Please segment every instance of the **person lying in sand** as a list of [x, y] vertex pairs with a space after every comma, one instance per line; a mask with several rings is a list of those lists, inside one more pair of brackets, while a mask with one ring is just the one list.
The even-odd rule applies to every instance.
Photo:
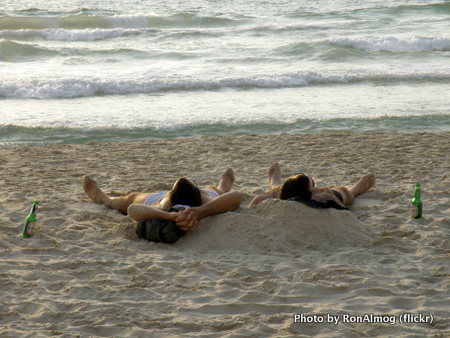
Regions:
[[[129, 216], [138, 222], [158, 218], [174, 221], [184, 231], [194, 230], [198, 224], [199, 220], [205, 217], [236, 209], [240, 204], [242, 200], [242, 194], [236, 191], [230, 192], [235, 180], [234, 171], [230, 168], [225, 171], [217, 185], [209, 188], [199, 189], [193, 181], [184, 177], [177, 180], [171, 190], [150, 193], [134, 192], [127, 195], [114, 197], [106, 194], [99, 188], [97, 182], [88, 176], [85, 176], [83, 186], [85, 193], [96, 203], [101, 204]], [[177, 212], [172, 212], [166, 211], [174, 206], [182, 206], [187, 209]]]
[[269, 172], [269, 185], [271, 189], [266, 193], [255, 197], [250, 203], [248, 207], [252, 207], [267, 199], [274, 198], [278, 198], [282, 200], [286, 200], [294, 198], [298, 200], [307, 201], [314, 201], [324, 203], [330, 201], [335, 203], [339, 206], [344, 208], [353, 205], [355, 198], [371, 189], [375, 183], [375, 176], [372, 174], [368, 174], [361, 177], [356, 184], [350, 187], [341, 186], [330, 188], [317, 188], [313, 179], [308, 175], [301, 173], [290, 177], [281, 184], [281, 170], [279, 164], [276, 162], [271, 165]]

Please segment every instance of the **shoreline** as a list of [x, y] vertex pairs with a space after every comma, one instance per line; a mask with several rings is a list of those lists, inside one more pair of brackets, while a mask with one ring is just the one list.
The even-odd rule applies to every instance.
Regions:
[[[91, 142], [111, 143], [120, 142], [143, 142], [147, 140], [169, 139], [173, 138], [224, 137], [235, 137], [249, 135], [307, 135], [321, 133], [423, 133], [431, 133], [450, 132], [450, 120], [448, 115], [393, 117], [385, 116], [369, 119], [354, 119], [336, 118], [328, 120], [320, 120], [302, 119], [289, 123], [266, 122], [246, 124], [229, 124], [220, 123], [179, 126], [172, 126], [172, 128], [161, 128], [145, 126], [132, 128], [110, 127], [44, 127], [40, 126], [32, 127], [9, 125], [0, 126], [0, 133], [4, 136], [0, 137], [0, 146], [39, 145], [64, 144], [84, 144]], [[430, 131], [423, 131], [425, 125]]]
[[[0, 199], [0, 249], [4, 252], [0, 267], [0, 284], [4, 290], [0, 310], [4, 315], [0, 325], [0, 332], [10, 337], [32, 331], [40, 336], [67, 335], [144, 336], [156, 331], [163, 335], [177, 335], [234, 336], [252, 333], [260, 336], [277, 335], [344, 336], [355, 335], [443, 335], [450, 331], [448, 272], [450, 225], [450, 158], [450, 132], [426, 133], [347, 133], [215, 136], [125, 142], [60, 145], [0, 147], [0, 180], [3, 193]], [[203, 219], [195, 232], [188, 234], [173, 245], [150, 243], [136, 237], [133, 223], [129, 218], [90, 201], [82, 189], [83, 175], [91, 175], [107, 193], [120, 194], [136, 191], [153, 191], [166, 189], [181, 175], [189, 176], [201, 186], [215, 184], [227, 167], [233, 167], [236, 175], [235, 189], [245, 193], [245, 200], [237, 211]], [[350, 211], [311, 210], [295, 202], [269, 201], [253, 209], [246, 209], [251, 197], [267, 189], [267, 171], [273, 161], [280, 161], [283, 179], [298, 172], [305, 172], [313, 176], [318, 186], [352, 184], [362, 175], [371, 172], [378, 178], [373, 190], [361, 196]], [[433, 315], [434, 324], [398, 323], [391, 325], [380, 323], [294, 323], [294, 315], [327, 315], [389, 315], [398, 318], [405, 313]], [[34, 199], [39, 199], [37, 232], [31, 239], [22, 239], [22, 224]], [[410, 202], [415, 182], [422, 182], [423, 219], [411, 219]]]

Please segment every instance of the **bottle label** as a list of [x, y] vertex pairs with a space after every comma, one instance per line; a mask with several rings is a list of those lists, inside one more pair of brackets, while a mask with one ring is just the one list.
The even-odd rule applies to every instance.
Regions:
[[26, 231], [28, 235], [32, 236], [34, 233], [35, 222], [33, 222], [29, 223], [29, 224]]
[[420, 218], [421, 216], [421, 209], [418, 205], [414, 204], [412, 204], [412, 217], [415, 218]]

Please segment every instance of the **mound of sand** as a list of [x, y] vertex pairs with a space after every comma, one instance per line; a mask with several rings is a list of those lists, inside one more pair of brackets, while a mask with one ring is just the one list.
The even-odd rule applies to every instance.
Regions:
[[231, 212], [204, 219], [196, 232], [189, 233], [174, 245], [178, 248], [196, 250], [226, 250], [256, 253], [275, 253], [297, 254], [303, 249], [327, 250], [338, 247], [368, 245], [373, 241], [374, 235], [368, 226], [360, 222], [352, 212], [343, 210], [329, 209], [315, 209], [298, 202], [275, 200], [269, 200], [253, 209], [242, 209], [237, 212]]

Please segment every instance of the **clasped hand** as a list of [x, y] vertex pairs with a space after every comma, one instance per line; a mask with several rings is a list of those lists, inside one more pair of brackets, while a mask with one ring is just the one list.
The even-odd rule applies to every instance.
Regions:
[[176, 213], [175, 221], [178, 227], [185, 231], [190, 231], [194, 230], [197, 226], [199, 222], [199, 221], [193, 210], [188, 208]]

